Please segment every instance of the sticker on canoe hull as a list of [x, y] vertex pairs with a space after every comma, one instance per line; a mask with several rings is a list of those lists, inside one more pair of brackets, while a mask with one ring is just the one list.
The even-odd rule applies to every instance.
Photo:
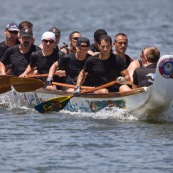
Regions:
[[113, 101], [115, 100], [111, 100], [105, 101], [106, 100], [103, 100], [99, 101], [88, 101], [89, 104], [92, 111], [92, 112], [96, 112], [106, 107], [113, 107], [122, 108], [126, 108], [126, 101], [124, 100], [117, 100]]
[[163, 60], [159, 63], [159, 71], [161, 75], [165, 78], [173, 78], [173, 59], [172, 58], [168, 58]]

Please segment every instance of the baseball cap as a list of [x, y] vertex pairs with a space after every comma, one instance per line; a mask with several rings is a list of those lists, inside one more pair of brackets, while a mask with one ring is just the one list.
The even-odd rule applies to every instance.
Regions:
[[100, 36], [105, 35], [107, 35], [107, 32], [103, 29], [99, 29], [95, 31], [94, 36], [94, 38], [98, 43]]
[[17, 24], [15, 23], [11, 23], [7, 25], [6, 28], [8, 31], [19, 31], [19, 28]]
[[77, 40], [76, 46], [87, 47], [91, 46], [90, 45], [90, 42], [88, 38], [84, 37], [79, 37]]
[[28, 28], [23, 28], [22, 30], [21, 28], [20, 35], [22, 37], [32, 37], [33, 35], [32, 30]]
[[44, 32], [41, 38], [41, 40], [51, 39], [55, 41], [55, 34], [53, 32], [47, 31], [45, 32]]
[[54, 33], [56, 35], [60, 35], [60, 29], [57, 28], [57, 27], [53, 27], [49, 29], [49, 31]]

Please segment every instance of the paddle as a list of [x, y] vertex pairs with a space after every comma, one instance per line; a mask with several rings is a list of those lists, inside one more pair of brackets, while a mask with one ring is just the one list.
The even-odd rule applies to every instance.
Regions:
[[[73, 88], [77, 87], [75, 85], [62, 83], [56, 82], [52, 82], [52, 85], [61, 86], [62, 87]], [[27, 76], [28, 77], [32, 78], [37, 77], [46, 77], [49, 75], [47, 74], [39, 74], [41, 75]], [[85, 86], [81, 86], [81, 89], [91, 89], [96, 87]], [[43, 87], [45, 85], [44, 83]]]
[[28, 75], [24, 77], [26, 78], [37, 78], [44, 77], [48, 77], [48, 74], [38, 74], [34, 75]]
[[13, 70], [9, 69], [6, 71], [6, 75], [9, 75], [12, 71]]
[[10, 78], [9, 80], [11, 84], [17, 92], [28, 92], [33, 91], [43, 86], [44, 86], [44, 81], [43, 81], [36, 79], [32, 78], [18, 77], [12, 77], [14, 78]]
[[7, 92], [11, 90], [11, 83], [9, 82], [9, 78], [14, 77], [12, 75], [10, 76], [9, 74], [8, 78], [6, 75], [1, 75], [0, 78], [0, 94]]
[[[10, 78], [14, 77], [16, 76], [12, 75], [1, 75], [0, 78], [0, 94], [4, 93], [11, 90], [11, 86], [10, 79], [11, 79], [14, 83], [15, 86], [17, 82], [17, 80], [15, 81], [16, 78], [20, 78], [18, 77], [17, 76], [14, 80]], [[19, 92], [21, 89], [21, 93], [22, 91], [24, 92], [25, 90], [29, 92], [30, 90], [31, 92], [34, 86], [32, 86], [32, 89], [30, 85], [27, 84], [29, 83], [26, 83], [24, 84], [28, 86], [24, 87], [26, 86], [22, 87], [24, 86], [20, 87], [22, 86], [16, 86], [17, 89], [18, 87]], [[41, 74], [37, 75], [33, 75], [27, 76], [32, 78], [41, 77], [46, 77], [49, 75], [47, 74]], [[42, 85], [39, 81], [39, 84], [37, 83], [36, 89], [40, 87], [40, 85], [43, 86], [43, 82]], [[19, 81], [20, 85], [22, 85], [20, 80], [20, 83]]]
[[47, 74], [39, 74], [35, 75], [29, 75], [25, 77], [21, 77], [11, 76], [14, 78], [12, 78], [7, 75], [5, 77], [5, 75], [3, 76], [4, 80], [8, 80], [10, 85], [14, 85], [12, 86], [14, 87], [16, 91], [21, 92], [28, 92], [33, 91], [43, 86], [44, 86], [44, 82], [40, 80], [34, 79], [32, 78], [46, 77], [49, 75]]
[[[45, 84], [45, 82], [37, 79], [21, 77], [14, 77], [10, 79], [10, 82], [12, 86], [13, 86], [16, 91], [21, 92], [28, 92], [33, 91], [40, 88], [41, 86], [42, 88]], [[53, 85], [62, 86], [62, 87], [75, 88], [75, 85], [65, 84], [64, 83], [52, 82]], [[80, 88], [85, 89], [91, 89], [95, 87], [83, 86]], [[43, 77], [43, 75], [36, 75], [36, 77], [40, 76]]]
[[[62, 83], [56, 82], [52, 82], [52, 85], [61, 86], [62, 87], [73, 88], [77, 87], [75, 85]], [[81, 89], [92, 89], [96, 87], [86, 86], [81, 86]]]
[[[38, 112], [43, 113], [51, 111], [59, 111], [63, 109], [74, 95], [68, 95], [70, 96], [65, 96], [57, 97], [46, 100], [39, 104], [34, 107]], [[93, 88], [85, 91], [82, 91], [80, 94], [90, 93], [100, 89], [106, 88], [115, 84], [119, 82], [116, 80], [111, 82], [110, 82], [106, 84]]]

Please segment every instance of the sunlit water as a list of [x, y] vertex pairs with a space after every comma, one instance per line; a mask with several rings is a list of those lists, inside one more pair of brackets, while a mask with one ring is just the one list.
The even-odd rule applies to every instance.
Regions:
[[[54, 113], [43, 115], [36, 112], [35, 110], [26, 108], [14, 109], [13, 106], [19, 102], [19, 98], [15, 100], [11, 96], [11, 108], [6, 108], [6, 104], [0, 105], [0, 173], [11, 173], [15, 172], [24, 173], [79, 173], [101, 173], [120, 173], [173, 173], [173, 127], [171, 121], [152, 122], [140, 121], [131, 115], [123, 112], [123, 110], [115, 110], [109, 113], [103, 111], [95, 114], [91, 113], [72, 113], [64, 111], [60, 113]], [[142, 48], [149, 45], [153, 45], [157, 47], [161, 50], [161, 55], [173, 53], [172, 44], [173, 46], [173, 25], [172, 20], [173, 12], [172, 10], [173, 4], [171, 0], [135, 0], [131, 1], [125, 0], [117, 1], [119, 0], [90, 0], [86, 1], [78, 0], [53, 0], [49, 1], [33, 0], [28, 1], [18, 0], [13, 1], [7, 0], [1, 2], [0, 9], [0, 29], [1, 27], [0, 42], [5, 38], [2, 31], [6, 24], [13, 21], [18, 23], [24, 20], [30, 20], [34, 25], [35, 44], [39, 44], [42, 33], [54, 25], [60, 28], [62, 34], [60, 44], [64, 42], [68, 43], [68, 36], [71, 31], [78, 30], [92, 41], [94, 31], [99, 28], [105, 28], [112, 37], [119, 32], [124, 32], [129, 37], [129, 45], [127, 53], [136, 59], [139, 57]], [[0, 97], [4, 97], [3, 93]]]

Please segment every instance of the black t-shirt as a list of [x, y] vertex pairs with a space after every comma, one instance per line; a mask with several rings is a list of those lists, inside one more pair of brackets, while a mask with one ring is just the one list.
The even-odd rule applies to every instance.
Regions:
[[89, 50], [91, 50], [93, 52], [100, 52], [96, 47], [94, 43], [92, 43], [89, 48]]
[[85, 72], [88, 72], [89, 75], [93, 77], [94, 80], [93, 83], [94, 86], [99, 86], [104, 84], [108, 82], [106, 74], [106, 68], [105, 70], [104, 65], [102, 61], [99, 57], [95, 56], [91, 56], [93, 57], [89, 57], [86, 62], [83, 69], [84, 69]]
[[[5, 41], [4, 41], [0, 43], [0, 59], [1, 59], [6, 50], [9, 48], [5, 43]], [[19, 44], [19, 41], [17, 40], [15, 45]]]
[[[73, 54], [68, 54], [58, 60], [58, 64], [59, 68], [65, 70], [66, 72], [65, 83], [70, 84], [71, 84], [75, 85], [77, 81], [77, 78], [81, 70], [82, 70], [86, 60], [86, 59], [91, 55], [87, 54], [87, 58], [84, 60], [80, 60], [76, 59], [75, 54], [76, 53], [71, 53]], [[82, 84], [87, 86], [91, 85], [91, 79], [88, 77], [87, 77], [84, 84]]]
[[140, 65], [141, 68], [143, 66], [142, 61], [143, 60], [138, 60], [138, 61]]
[[42, 52], [42, 50], [40, 50], [36, 52], [32, 53], [31, 58], [30, 66], [32, 67], [36, 67], [36, 70], [37, 68], [39, 74], [45, 74], [49, 73], [49, 70], [50, 68], [53, 64], [54, 63], [60, 58], [61, 54], [58, 53], [61, 52], [57, 49], [54, 49], [51, 55], [47, 56], [44, 56]]
[[34, 45], [32, 45], [29, 51], [25, 54], [23, 54], [20, 52], [19, 45], [14, 45], [16, 46], [13, 46], [7, 49], [1, 59], [1, 62], [5, 65], [11, 64], [11, 67], [14, 75], [18, 76], [23, 73], [30, 62], [30, 57], [32, 53], [32, 52], [36, 51], [40, 49], [38, 46]]
[[[128, 68], [129, 64], [134, 60], [126, 54], [125, 55], [125, 59], [123, 58], [121, 58], [125, 61], [124, 62]], [[114, 55], [119, 56], [117, 54]]]
[[132, 60], [127, 54], [125, 54], [126, 58], [126, 63], [127, 67], [128, 67]]
[[133, 76], [134, 82], [132, 82], [136, 85], [138, 85], [138, 87], [142, 87], [147, 86], [147, 87], [151, 85], [152, 85], [152, 81], [151, 83], [150, 80], [154, 80], [156, 69], [157, 64], [156, 66], [156, 64], [152, 64], [145, 67], [142, 67], [135, 70]]
[[9, 48], [5, 43], [5, 41], [4, 41], [0, 43], [0, 59], [1, 59], [5, 51]]
[[[44, 56], [42, 52], [42, 50], [40, 50], [36, 52], [35, 52], [31, 55], [31, 59], [30, 66], [32, 67], [36, 67], [36, 70], [37, 68], [39, 74], [48, 74], [49, 72], [50, 67], [61, 57], [63, 57], [64, 53], [63, 53], [57, 49], [55, 47], [51, 55], [47, 56]], [[64, 77], [61, 77], [55, 76], [53, 77], [54, 81], [59, 82], [64, 82]], [[45, 81], [46, 79], [46, 77], [42, 77], [44, 78], [40, 78]]]
[[106, 60], [102, 60], [97, 56], [90, 57], [88, 58], [84, 67], [84, 71], [88, 72], [94, 79], [94, 86], [99, 86], [104, 84], [108, 82], [110, 82], [114, 80], [118, 77], [120, 76], [120, 72], [126, 69], [127, 68], [124, 62], [121, 58], [117, 56], [112, 53], [111, 53], [110, 57]]

